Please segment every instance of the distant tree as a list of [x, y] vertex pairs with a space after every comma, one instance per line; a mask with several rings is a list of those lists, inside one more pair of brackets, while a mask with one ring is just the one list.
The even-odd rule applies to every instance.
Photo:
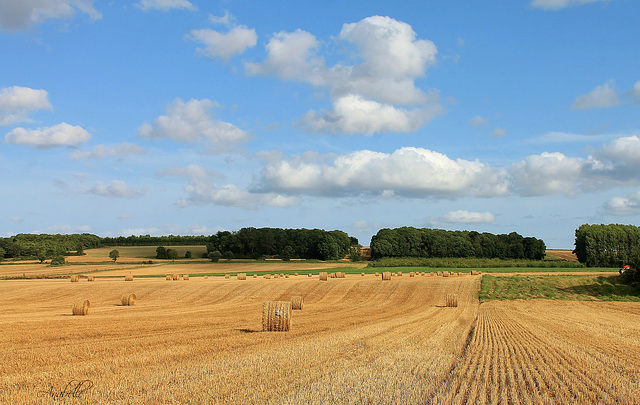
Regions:
[[84, 248], [82, 244], [79, 244], [76, 249], [76, 255], [80, 256], [85, 255], [84, 250]]
[[167, 250], [162, 246], [158, 246], [156, 250], [156, 258], [159, 259], [167, 259]]
[[288, 245], [286, 246], [285, 246], [280, 256], [283, 261], [290, 261], [293, 257], [295, 254], [295, 250], [292, 246]]
[[187, 259], [191, 259], [192, 257], [192, 252], [189, 250], [187, 250], [185, 254], [185, 258]]
[[4, 260], [4, 258], [6, 251], [2, 248], [0, 246], [0, 262]]
[[354, 262], [358, 262], [362, 260], [362, 256], [360, 248], [356, 246], [352, 246], [350, 249], [349, 253], [351, 261]]
[[166, 258], [170, 260], [176, 260], [178, 257], [178, 252], [174, 249], [167, 249], [166, 252]]
[[235, 257], [233, 252], [229, 250], [228, 250], [223, 253], [222, 254], [222, 258], [226, 259], [228, 261], [232, 260]]
[[215, 250], [210, 252], [209, 251], [208, 258], [213, 262], [218, 262], [220, 259], [222, 255], [219, 251]]
[[120, 256], [119, 250], [114, 249], [109, 252], [109, 256], [115, 263]]
[[37, 257], [40, 262], [41, 263], [42, 263], [46, 260], [46, 256], [44, 252], [43, 251], [39, 251], [37, 254]]
[[51, 260], [50, 265], [51, 266], [60, 266], [66, 264], [65, 257], [61, 255], [58, 255]]

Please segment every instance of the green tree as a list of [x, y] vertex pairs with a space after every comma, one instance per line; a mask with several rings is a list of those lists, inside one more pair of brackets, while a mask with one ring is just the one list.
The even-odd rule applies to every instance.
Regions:
[[215, 250], [208, 253], [208, 258], [213, 262], [218, 262], [220, 259], [222, 255], [218, 250]]
[[178, 254], [177, 250], [173, 249], [167, 249], [166, 252], [166, 258], [170, 260], [175, 260], [178, 258]]
[[114, 249], [109, 252], [109, 256], [115, 263], [120, 256], [119, 250]]
[[61, 255], [58, 255], [51, 260], [50, 265], [51, 266], [60, 266], [66, 264], [65, 257]]
[[192, 257], [192, 252], [189, 250], [187, 250], [185, 254], [185, 258], [187, 259], [191, 259]]
[[283, 261], [290, 261], [293, 257], [295, 254], [295, 250], [292, 246], [288, 245], [287, 244], [280, 255], [280, 256]]
[[39, 251], [37, 254], [37, 257], [40, 262], [41, 263], [42, 263], [46, 260], [46, 256], [44, 252], [43, 251]]
[[0, 248], [0, 262], [4, 260], [4, 257], [6, 252], [1, 246]]
[[361, 252], [360, 247], [356, 246], [352, 246], [350, 249], [349, 255], [352, 262], [358, 262], [362, 260], [362, 256]]

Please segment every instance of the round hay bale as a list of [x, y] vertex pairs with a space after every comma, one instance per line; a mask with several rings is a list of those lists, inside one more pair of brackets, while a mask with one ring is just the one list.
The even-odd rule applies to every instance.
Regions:
[[187, 280], [188, 282], [189, 278], [189, 274], [184, 274], [183, 276], [183, 280]]
[[302, 310], [303, 308], [303, 297], [301, 296], [293, 296], [291, 299], [291, 309], [294, 310]]
[[202, 277], [206, 280], [207, 278], [208, 280], [208, 276], [207, 276]]
[[471, 273], [471, 275], [477, 275], [481, 274], [480, 271], [478, 271], [472, 270]]
[[275, 279], [279, 279], [280, 278], [280, 274], [274, 274], [273, 277]]
[[361, 276], [365, 276], [365, 273], [361, 273]]
[[259, 275], [255, 274], [254, 273], [253, 278], [257, 278], [258, 276]]
[[79, 282], [79, 276], [77, 275], [71, 275], [70, 277], [70, 281], [73, 282]]
[[291, 307], [292, 309], [291, 301], [269, 301], [263, 303], [262, 324], [262, 331], [289, 331], [291, 322]]
[[94, 276], [88, 276], [87, 281], [92, 282], [96, 279], [95, 278]]
[[77, 302], [73, 304], [72, 311], [72, 315], [88, 315], [90, 306], [90, 304], [89, 300], [85, 300], [83, 301]]
[[229, 278], [230, 280], [230, 275], [229, 274], [225, 274], [224, 278], [228, 280]]
[[446, 297], [446, 307], [457, 307], [458, 305], [458, 298], [456, 294], [447, 294]]
[[325, 272], [320, 272], [319, 275], [319, 280], [322, 281], [328, 281], [328, 274]]
[[246, 273], [238, 273], [237, 275], [237, 279], [240, 280], [246, 280]]
[[133, 294], [124, 295], [122, 296], [121, 301], [121, 305], [124, 306], [135, 306], [136, 299], [137, 299], [136, 295], [132, 293]]
[[173, 279], [174, 278], [170, 275], [166, 275], [166, 281], [172, 281]]
[[437, 276], [442, 276], [443, 274], [443, 272], [442, 271], [438, 271], [437, 274]]
[[451, 274], [447, 271], [443, 271], [442, 274], [443, 277], [449, 277], [450, 275]]
[[377, 271], [375, 274], [375, 277], [378, 277], [380, 275]]
[[330, 273], [329, 277], [331, 278], [335, 278], [337, 277], [335, 272], [331, 273]]
[[312, 273], [310, 273], [309, 272], [308, 277], [313, 277]]
[[401, 276], [404, 274], [401, 272], [397, 272], [397, 276]]
[[183, 280], [183, 276], [182, 275], [178, 275], [177, 279], [178, 281], [182, 281]]
[[409, 275], [409, 277], [415, 277], [415, 272], [410, 272]]
[[125, 276], [125, 281], [133, 281], [133, 276], [130, 274], [129, 274]]
[[298, 273], [294, 273], [294, 276], [298, 276], [299, 274]]
[[263, 278], [268, 279], [272, 278], [271, 277], [271, 275], [269, 274], [265, 274], [263, 277]]
[[382, 279], [383, 281], [387, 281], [391, 280], [392, 274], [391, 272], [383, 272], [382, 275]]
[[173, 280], [176, 281], [179, 279], [179, 275], [177, 274], [173, 274], [172, 277]]

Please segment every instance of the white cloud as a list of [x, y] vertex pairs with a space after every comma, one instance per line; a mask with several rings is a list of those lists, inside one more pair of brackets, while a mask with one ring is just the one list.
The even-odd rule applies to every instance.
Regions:
[[469, 124], [471, 126], [479, 126], [484, 124], [488, 122], [489, 118], [484, 117], [480, 116], [474, 116], [476, 117], [472, 118]]
[[72, 18], [76, 10], [88, 14], [91, 19], [99, 19], [103, 16], [93, 7], [93, 0], [0, 0], [0, 28], [11, 31], [21, 30], [43, 22], [49, 19], [64, 18]]
[[164, 11], [168, 11], [172, 9], [177, 9], [196, 10], [195, 6], [187, 0], [142, 0], [135, 5], [144, 11], [147, 11], [152, 9]]
[[605, 214], [617, 216], [628, 216], [640, 214], [640, 191], [628, 195], [627, 197], [614, 197], [605, 203], [602, 208]]
[[449, 198], [464, 196], [480, 196], [484, 197], [504, 195], [509, 190], [505, 172], [499, 170], [495, 170], [477, 161], [453, 160], [440, 153], [420, 148], [406, 147], [397, 150], [390, 154], [363, 150], [336, 157], [326, 163], [318, 155], [308, 154], [293, 157], [287, 160], [271, 160], [266, 163], [254, 191], [286, 193], [292, 195], [349, 196], [373, 194], [389, 197], [395, 195], [422, 198], [426, 197]]
[[382, 104], [372, 100], [364, 99], [360, 96], [354, 95], [347, 95], [334, 101], [334, 111], [324, 111], [321, 115], [314, 111], [310, 111], [300, 120], [298, 124], [314, 132], [357, 134], [368, 134], [394, 132], [414, 132], [437, 115], [441, 114], [446, 110], [437, 103], [420, 109], [411, 109], [397, 108], [389, 104]]
[[539, 8], [547, 10], [556, 10], [569, 7], [578, 6], [584, 5], [590, 3], [610, 1], [611, 0], [533, 0], [531, 4], [534, 8]]
[[507, 131], [501, 128], [497, 128], [492, 131], [491, 136], [496, 137], [504, 137], [507, 133]]
[[144, 148], [138, 145], [130, 143], [121, 143], [110, 147], [100, 144], [95, 146], [92, 151], [75, 151], [71, 154], [71, 158], [75, 160], [90, 159], [99, 159], [109, 157], [114, 157], [121, 158], [132, 155], [143, 154], [146, 152]]
[[492, 213], [488, 212], [472, 212], [465, 210], [458, 210], [446, 213], [442, 218], [443, 221], [449, 223], [464, 223], [468, 224], [489, 223], [495, 221], [495, 217]]
[[192, 99], [185, 103], [179, 97], [167, 109], [167, 115], [160, 116], [153, 120], [153, 124], [145, 123], [139, 129], [140, 136], [147, 139], [155, 139], [168, 138], [175, 141], [192, 143], [205, 142], [211, 145], [217, 151], [230, 149], [233, 145], [245, 142], [250, 138], [248, 133], [229, 123], [214, 119], [209, 110], [218, 104], [206, 99], [198, 100]]
[[598, 108], [609, 108], [620, 104], [619, 98], [613, 87], [613, 81], [610, 81], [602, 85], [598, 86], [589, 93], [588, 94], [577, 97], [572, 107], [573, 109], [582, 110]]
[[640, 81], [636, 82], [630, 93], [631, 97], [634, 99], [634, 103], [640, 103]]
[[545, 152], [539, 155], [528, 156], [525, 160], [512, 165], [509, 170], [515, 189], [522, 195], [533, 196], [559, 194], [574, 195], [578, 194], [582, 171], [586, 160], [578, 158], [570, 158], [559, 152], [551, 153]]
[[66, 123], [62, 123], [52, 127], [42, 128], [35, 130], [28, 130], [20, 127], [14, 129], [5, 135], [5, 143], [20, 145], [42, 149], [63, 146], [73, 146], [90, 141], [91, 135], [80, 126], [73, 126]]
[[38, 90], [26, 87], [14, 86], [0, 89], [0, 125], [11, 125], [20, 122], [30, 121], [28, 117], [29, 112], [46, 109], [51, 111], [52, 107], [48, 99], [48, 92], [44, 90]]
[[159, 173], [160, 176], [174, 176], [187, 177], [190, 183], [184, 188], [187, 193], [187, 198], [177, 202], [179, 206], [185, 206], [211, 203], [223, 206], [247, 208], [254, 209], [260, 206], [264, 206], [285, 207], [293, 205], [300, 201], [298, 198], [286, 196], [275, 193], [254, 194], [238, 188], [236, 185], [230, 184], [220, 186], [215, 183], [214, 179], [217, 175], [197, 165], [193, 164], [183, 168], [174, 168], [165, 170]]
[[622, 164], [640, 167], [640, 137], [633, 135], [635, 136], [622, 137], [614, 140], [608, 144], [604, 144], [599, 150], [594, 153], [596, 157], [602, 160], [607, 160], [613, 162], [618, 165]]
[[254, 29], [250, 29], [245, 26], [236, 26], [225, 33], [221, 33], [211, 29], [204, 29], [192, 30], [186, 38], [203, 44], [205, 48], [199, 48], [198, 52], [212, 59], [219, 58], [224, 60], [228, 60], [234, 55], [243, 53], [246, 49], [255, 46], [257, 42], [257, 35]]
[[135, 189], [130, 187], [126, 182], [119, 180], [114, 180], [107, 185], [101, 182], [96, 182], [94, 186], [90, 189], [85, 191], [85, 193], [107, 197], [120, 198], [133, 198], [143, 196], [146, 192], [146, 187]]
[[[311, 131], [319, 131], [370, 134], [380, 132], [412, 132], [446, 110], [439, 103], [438, 91], [424, 91], [415, 86], [415, 80], [425, 75], [428, 67], [436, 62], [437, 47], [430, 41], [418, 39], [410, 25], [387, 17], [373, 16], [352, 24], [345, 24], [336, 40], [355, 45], [353, 59], [361, 62], [353, 65], [338, 64], [329, 68], [323, 59], [319, 54], [322, 44], [310, 33], [300, 30], [291, 33], [281, 32], [273, 35], [266, 47], [267, 56], [262, 64], [244, 64], [249, 74], [273, 75], [285, 80], [302, 81], [330, 91], [333, 110], [319, 112], [311, 111], [299, 122]], [[399, 106], [416, 106], [410, 109], [404, 109]]]
[[228, 12], [228, 10], [224, 10], [224, 15], [222, 16], [218, 16], [210, 15], [209, 17], [209, 21], [213, 24], [218, 24], [228, 26], [235, 26], [236, 22], [236, 21], [235, 17]]

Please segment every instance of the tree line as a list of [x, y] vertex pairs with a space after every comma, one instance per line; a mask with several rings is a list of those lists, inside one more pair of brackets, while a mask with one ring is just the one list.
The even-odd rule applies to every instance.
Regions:
[[328, 231], [319, 229], [291, 229], [269, 228], [258, 228], [246, 227], [236, 232], [222, 231], [210, 236], [206, 244], [209, 257], [214, 261], [214, 257], [230, 259], [235, 258], [257, 259], [262, 258], [276, 257], [286, 260], [298, 258], [303, 259], [334, 260], [343, 258], [348, 254], [352, 245], [358, 245], [358, 240], [339, 230]]
[[489, 233], [481, 233], [474, 231], [450, 231], [439, 229], [403, 227], [392, 229], [381, 229], [372, 238], [370, 245], [373, 260], [384, 257], [459, 258], [471, 257], [480, 258], [518, 259], [542, 260], [545, 255], [546, 246], [542, 240], [532, 237], [524, 237], [515, 232], [497, 235]]
[[31, 257], [40, 259], [41, 261], [73, 252], [80, 255], [84, 249], [88, 249], [101, 247], [104, 243], [102, 238], [92, 234], [84, 233], [82, 234], [19, 234], [9, 238], [0, 238], [0, 259], [5, 258]]
[[580, 262], [590, 267], [620, 267], [631, 262], [640, 252], [640, 227], [631, 225], [611, 224], [606, 225], [602, 224], [582, 224], [575, 232], [575, 248], [574, 252]]

